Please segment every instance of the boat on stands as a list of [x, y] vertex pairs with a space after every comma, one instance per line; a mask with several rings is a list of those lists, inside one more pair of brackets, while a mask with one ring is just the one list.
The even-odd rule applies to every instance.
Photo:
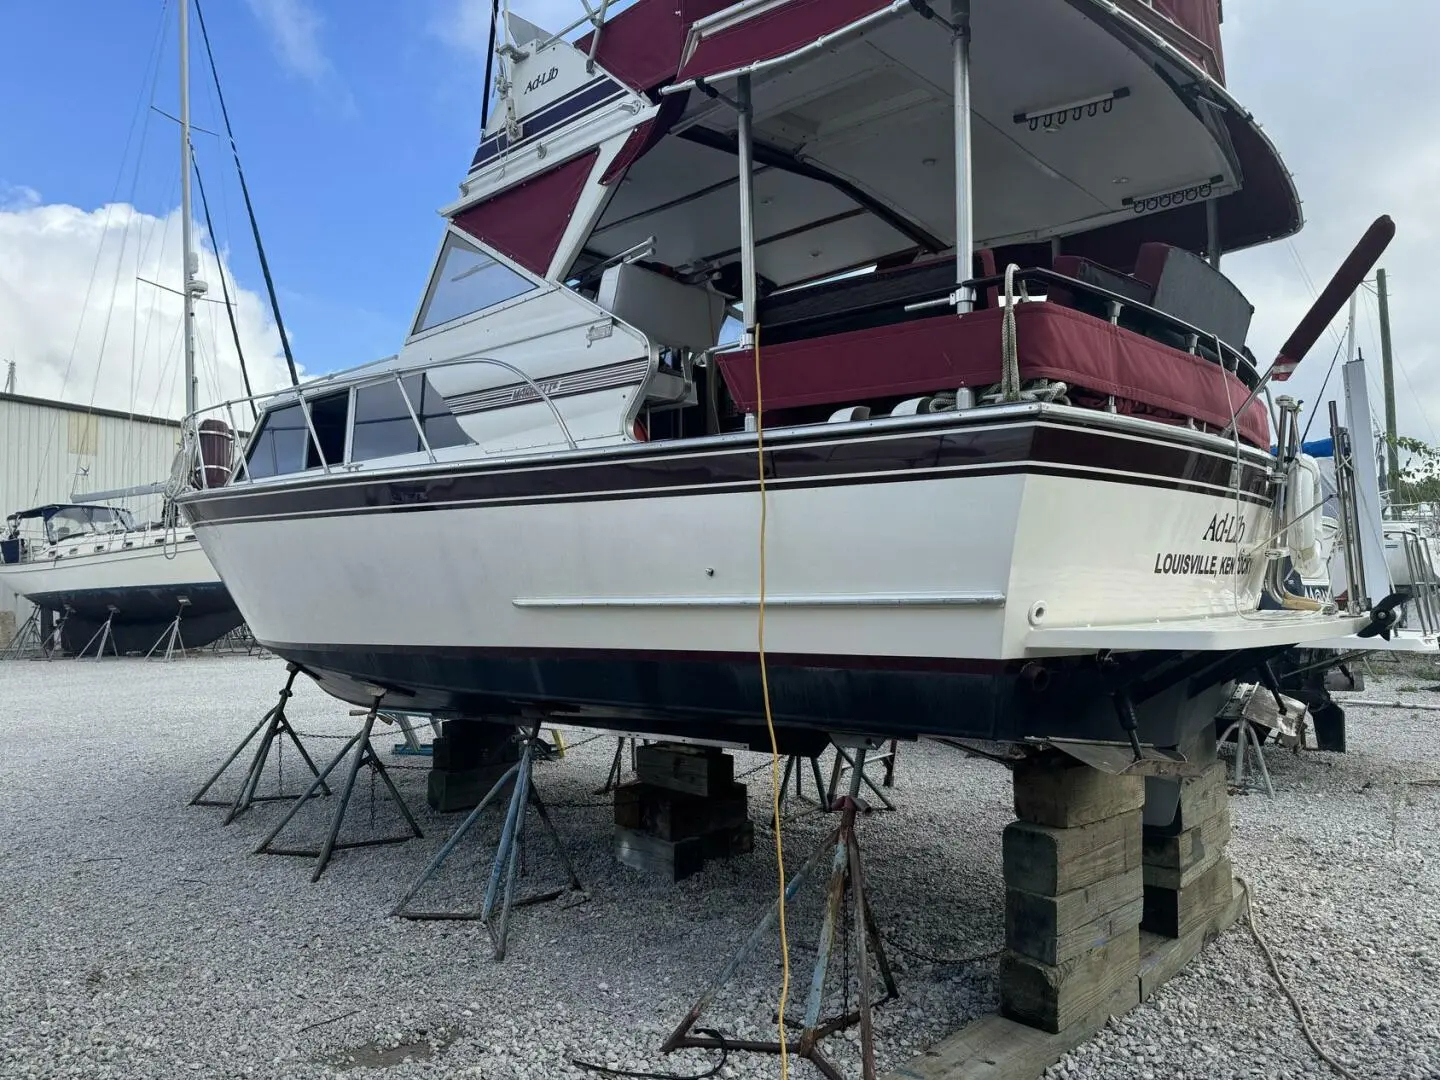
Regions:
[[1246, 345], [1253, 307], [1219, 268], [1224, 254], [1289, 236], [1301, 227], [1300, 200], [1274, 145], [1224, 87], [1216, 0], [959, 0], [643, 0], [609, 18], [590, 4], [574, 26], [551, 35], [507, 11], [493, 41], [495, 101], [442, 235], [409, 335], [395, 357], [270, 396], [228, 482], [178, 499], [258, 640], [346, 701], [455, 716], [551, 718], [601, 728], [767, 745], [767, 709], [785, 743], [814, 733], [1073, 740], [1176, 747], [1211, 724], [1232, 683], [1295, 643], [1373, 627], [1359, 596], [1343, 607], [1290, 593], [1280, 574], [1289, 526], [1314, 510], [1296, 503], [1297, 406], [1279, 398], [1275, 454], [1264, 389], [1287, 377], [1385, 247], [1394, 225], [1378, 220], [1264, 373]]
[[[75, 654], [136, 653], [208, 645], [244, 624], [230, 592], [175, 504], [175, 496], [190, 487], [223, 485], [235, 454], [234, 412], [225, 419], [213, 418], [183, 427], [172, 475], [164, 481], [121, 490], [71, 495], [72, 502], [47, 504], [9, 514], [0, 544], [0, 581], [36, 606], [35, 623], [46, 613], [43, 647]], [[188, 2], [178, 4], [180, 50], [181, 208], [183, 267], [183, 349], [187, 415], [197, 411], [193, 306], [206, 294], [192, 240], [191, 173], [194, 165], [189, 114]], [[132, 496], [163, 495], [162, 520], [140, 524], [130, 510], [114, 504]]]

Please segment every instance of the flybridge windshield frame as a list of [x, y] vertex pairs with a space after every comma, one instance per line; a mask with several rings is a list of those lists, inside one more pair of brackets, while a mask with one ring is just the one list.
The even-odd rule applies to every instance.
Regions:
[[[464, 324], [477, 318], [490, 315], [531, 299], [540, 290], [553, 290], [557, 285], [530, 272], [492, 247], [448, 221], [431, 263], [432, 269], [410, 324], [411, 330], [406, 342], [422, 340]], [[528, 288], [469, 312], [457, 315], [443, 322], [422, 328], [421, 323], [435, 291], [447, 252], [451, 249], [453, 237], [528, 283]]]

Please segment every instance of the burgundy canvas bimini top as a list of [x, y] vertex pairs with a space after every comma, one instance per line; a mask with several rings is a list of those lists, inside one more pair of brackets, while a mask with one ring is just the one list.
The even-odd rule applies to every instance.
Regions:
[[708, 77], [748, 65], [786, 55], [891, 5], [891, 0], [792, 0], [784, 4], [705, 37], [684, 61], [677, 75], [677, 81]]

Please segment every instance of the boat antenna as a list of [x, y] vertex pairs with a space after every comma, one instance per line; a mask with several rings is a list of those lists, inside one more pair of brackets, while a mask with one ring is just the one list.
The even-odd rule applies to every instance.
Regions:
[[247, 213], [257, 251], [258, 260], [266, 286], [273, 317], [276, 323], [292, 386], [298, 386], [300, 382], [289, 341], [284, 326], [272, 277], [268, 264], [239, 155], [221, 88], [200, 0], [193, 0], [219, 105], [232, 152]]
[[[219, 265], [219, 274], [224, 304], [238, 358], [243, 384], [253, 417], [258, 418], [258, 413], [253, 398], [253, 393], [235, 316], [234, 309], [229, 292], [223, 265]], [[196, 185], [199, 192], [207, 230], [213, 251], [220, 252], [215, 232], [201, 173], [197, 162], [194, 163]]]
[[188, 15], [188, 0], [182, 0], [177, 6], [179, 18], [181, 167], [181, 205], [182, 221], [183, 299], [184, 304], [183, 323], [185, 396], [185, 416], [192, 416], [197, 410], [194, 353], [194, 307], [196, 297], [204, 287], [194, 279], [194, 264], [199, 260], [193, 255], [191, 232], [191, 167], [193, 156], [190, 141], [191, 129], [190, 116]]
[[484, 88], [482, 96], [482, 137], [488, 125], [490, 98], [492, 90], [493, 67], [495, 54], [499, 14], [500, 0], [492, 0], [488, 44], [486, 54], [486, 62]]
[[1394, 237], [1396, 225], [1388, 215], [1382, 215], [1374, 221], [1342, 263], [1280, 350], [1275, 359], [1220, 433], [1222, 437], [1227, 437], [1254, 400], [1271, 382], [1287, 380], [1345, 303], [1348, 297], [1358, 289]]

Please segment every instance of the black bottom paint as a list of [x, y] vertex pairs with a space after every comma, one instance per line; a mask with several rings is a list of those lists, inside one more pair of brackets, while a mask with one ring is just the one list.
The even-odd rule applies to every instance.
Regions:
[[[330, 694], [357, 705], [370, 705], [374, 686], [385, 689], [391, 707], [473, 718], [515, 716], [527, 707], [594, 728], [731, 740], [768, 750], [759, 667], [753, 657], [687, 655], [673, 659], [646, 654], [514, 656], [485, 650], [306, 645], [264, 642], [273, 652], [304, 667]], [[1126, 738], [1117, 719], [1110, 686], [1091, 660], [1075, 658], [1053, 662], [1043, 690], [1014, 663], [970, 662], [961, 670], [920, 669], [915, 665], [884, 667], [885, 657], [868, 662], [875, 666], [820, 667], [789, 659], [767, 665], [771, 704], [776, 725], [788, 741], [808, 745], [832, 732], [910, 739], [930, 735], [1010, 741], [1041, 735], [1120, 742]], [[1145, 742], [1169, 748], [1213, 719], [1226, 695], [1222, 684], [1196, 686], [1187, 680], [1137, 704], [1140, 737]]]
[[97, 636], [113, 606], [116, 610], [111, 622], [111, 638], [114, 648], [106, 647], [107, 656], [113, 651], [121, 655], [147, 653], [166, 631], [181, 607], [179, 600], [182, 596], [189, 600], [181, 622], [181, 637], [187, 649], [207, 645], [240, 626], [244, 621], [224, 585], [217, 582], [175, 586], [131, 588], [40, 594], [30, 598], [35, 605], [50, 612], [57, 622], [69, 607], [61, 632], [62, 647], [68, 654], [77, 654], [93, 640], [92, 651], [100, 645]]

